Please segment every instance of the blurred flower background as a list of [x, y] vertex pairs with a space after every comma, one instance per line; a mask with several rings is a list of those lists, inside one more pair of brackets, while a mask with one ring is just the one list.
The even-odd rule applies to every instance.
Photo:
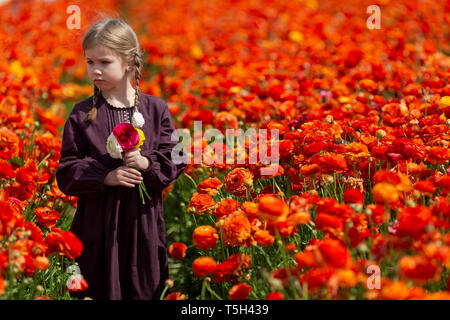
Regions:
[[[87, 80], [81, 45], [82, 36], [94, 22], [106, 16], [120, 15], [135, 29], [143, 49], [145, 66], [140, 86], [143, 92], [166, 99], [176, 126], [192, 132], [194, 121], [202, 121], [203, 129], [279, 129], [279, 164], [271, 177], [260, 174], [262, 169], [271, 165], [249, 162], [250, 155], [271, 143], [271, 139], [259, 139], [258, 150], [228, 145], [245, 162], [228, 164], [216, 158], [217, 162], [190, 163], [183, 176], [163, 192], [171, 275], [161, 299], [450, 299], [450, 242], [449, 161], [450, 92], [449, 1], [384, 1], [248, 0], [212, 1], [190, 0], [101, 0], [12, 1], [0, 1], [0, 246], [0, 299], [72, 299], [68, 292], [85, 289], [89, 285], [81, 276], [68, 273], [84, 246], [69, 230], [78, 199], [63, 194], [56, 185], [55, 172], [58, 165], [64, 122], [75, 103], [93, 95], [93, 85]], [[371, 4], [380, 8], [380, 29], [367, 28]], [[68, 20], [74, 13], [66, 8], [76, 5], [80, 10], [80, 29], [69, 28]], [[193, 146], [206, 150], [213, 145], [201, 135], [192, 135]], [[370, 266], [378, 266], [380, 274], [369, 272]]]

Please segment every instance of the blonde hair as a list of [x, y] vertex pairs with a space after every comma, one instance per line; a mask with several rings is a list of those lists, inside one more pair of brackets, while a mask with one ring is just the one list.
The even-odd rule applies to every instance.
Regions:
[[[138, 94], [142, 68], [142, 53], [137, 36], [129, 24], [122, 19], [112, 18], [106, 18], [94, 24], [85, 34], [82, 41], [82, 46], [84, 54], [87, 49], [94, 45], [102, 45], [116, 52], [122, 59], [122, 61], [127, 62], [130, 60], [134, 60], [135, 80], [136, 86], [135, 103], [134, 105], [136, 109], [139, 102]], [[95, 119], [97, 114], [97, 102], [100, 94], [100, 90], [94, 83], [93, 105], [85, 120], [87, 121], [91, 121]]]

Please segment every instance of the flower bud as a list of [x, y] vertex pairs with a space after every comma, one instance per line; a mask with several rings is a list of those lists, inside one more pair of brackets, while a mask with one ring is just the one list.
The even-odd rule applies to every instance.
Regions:
[[384, 130], [380, 129], [378, 129], [375, 134], [376, 137], [381, 140], [386, 134], [386, 132]]
[[169, 287], [170, 288], [172, 288], [174, 285], [174, 281], [172, 279], [168, 279], [165, 281], [165, 285]]
[[332, 115], [327, 115], [324, 120], [325, 122], [330, 124], [333, 123], [333, 119], [334, 120]]

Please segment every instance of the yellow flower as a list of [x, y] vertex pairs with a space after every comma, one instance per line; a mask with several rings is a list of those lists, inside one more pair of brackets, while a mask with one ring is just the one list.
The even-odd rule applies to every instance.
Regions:
[[203, 56], [204, 55], [202, 49], [197, 45], [192, 45], [190, 49], [191, 56], [195, 58], [196, 59], [201, 59]]
[[139, 135], [139, 142], [136, 146], [136, 148], [140, 151], [141, 151], [140, 146], [142, 146], [144, 142], [145, 138], [145, 136], [142, 130], [138, 128], [134, 128], [138, 131]]
[[303, 42], [304, 38], [303, 34], [301, 32], [294, 30], [295, 31], [290, 31], [288, 36], [291, 41], [299, 43]]
[[391, 203], [397, 201], [399, 198], [398, 192], [396, 187], [393, 185], [389, 183], [385, 182], [376, 183], [372, 190], [372, 192], [373, 198], [376, 203]]
[[10, 65], [10, 73], [14, 74], [20, 81], [24, 76], [25, 73], [23, 68], [21, 62], [17, 60], [14, 60]]
[[441, 98], [439, 102], [439, 106], [442, 108], [450, 106], [450, 96], [445, 96]]

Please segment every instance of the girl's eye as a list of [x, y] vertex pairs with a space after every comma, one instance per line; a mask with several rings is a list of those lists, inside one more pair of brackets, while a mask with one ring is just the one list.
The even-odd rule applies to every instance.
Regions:
[[[108, 64], [111, 62], [107, 61], [102, 61], [103, 64]], [[94, 63], [91, 61], [86, 62], [89, 64], [90, 64]]]

